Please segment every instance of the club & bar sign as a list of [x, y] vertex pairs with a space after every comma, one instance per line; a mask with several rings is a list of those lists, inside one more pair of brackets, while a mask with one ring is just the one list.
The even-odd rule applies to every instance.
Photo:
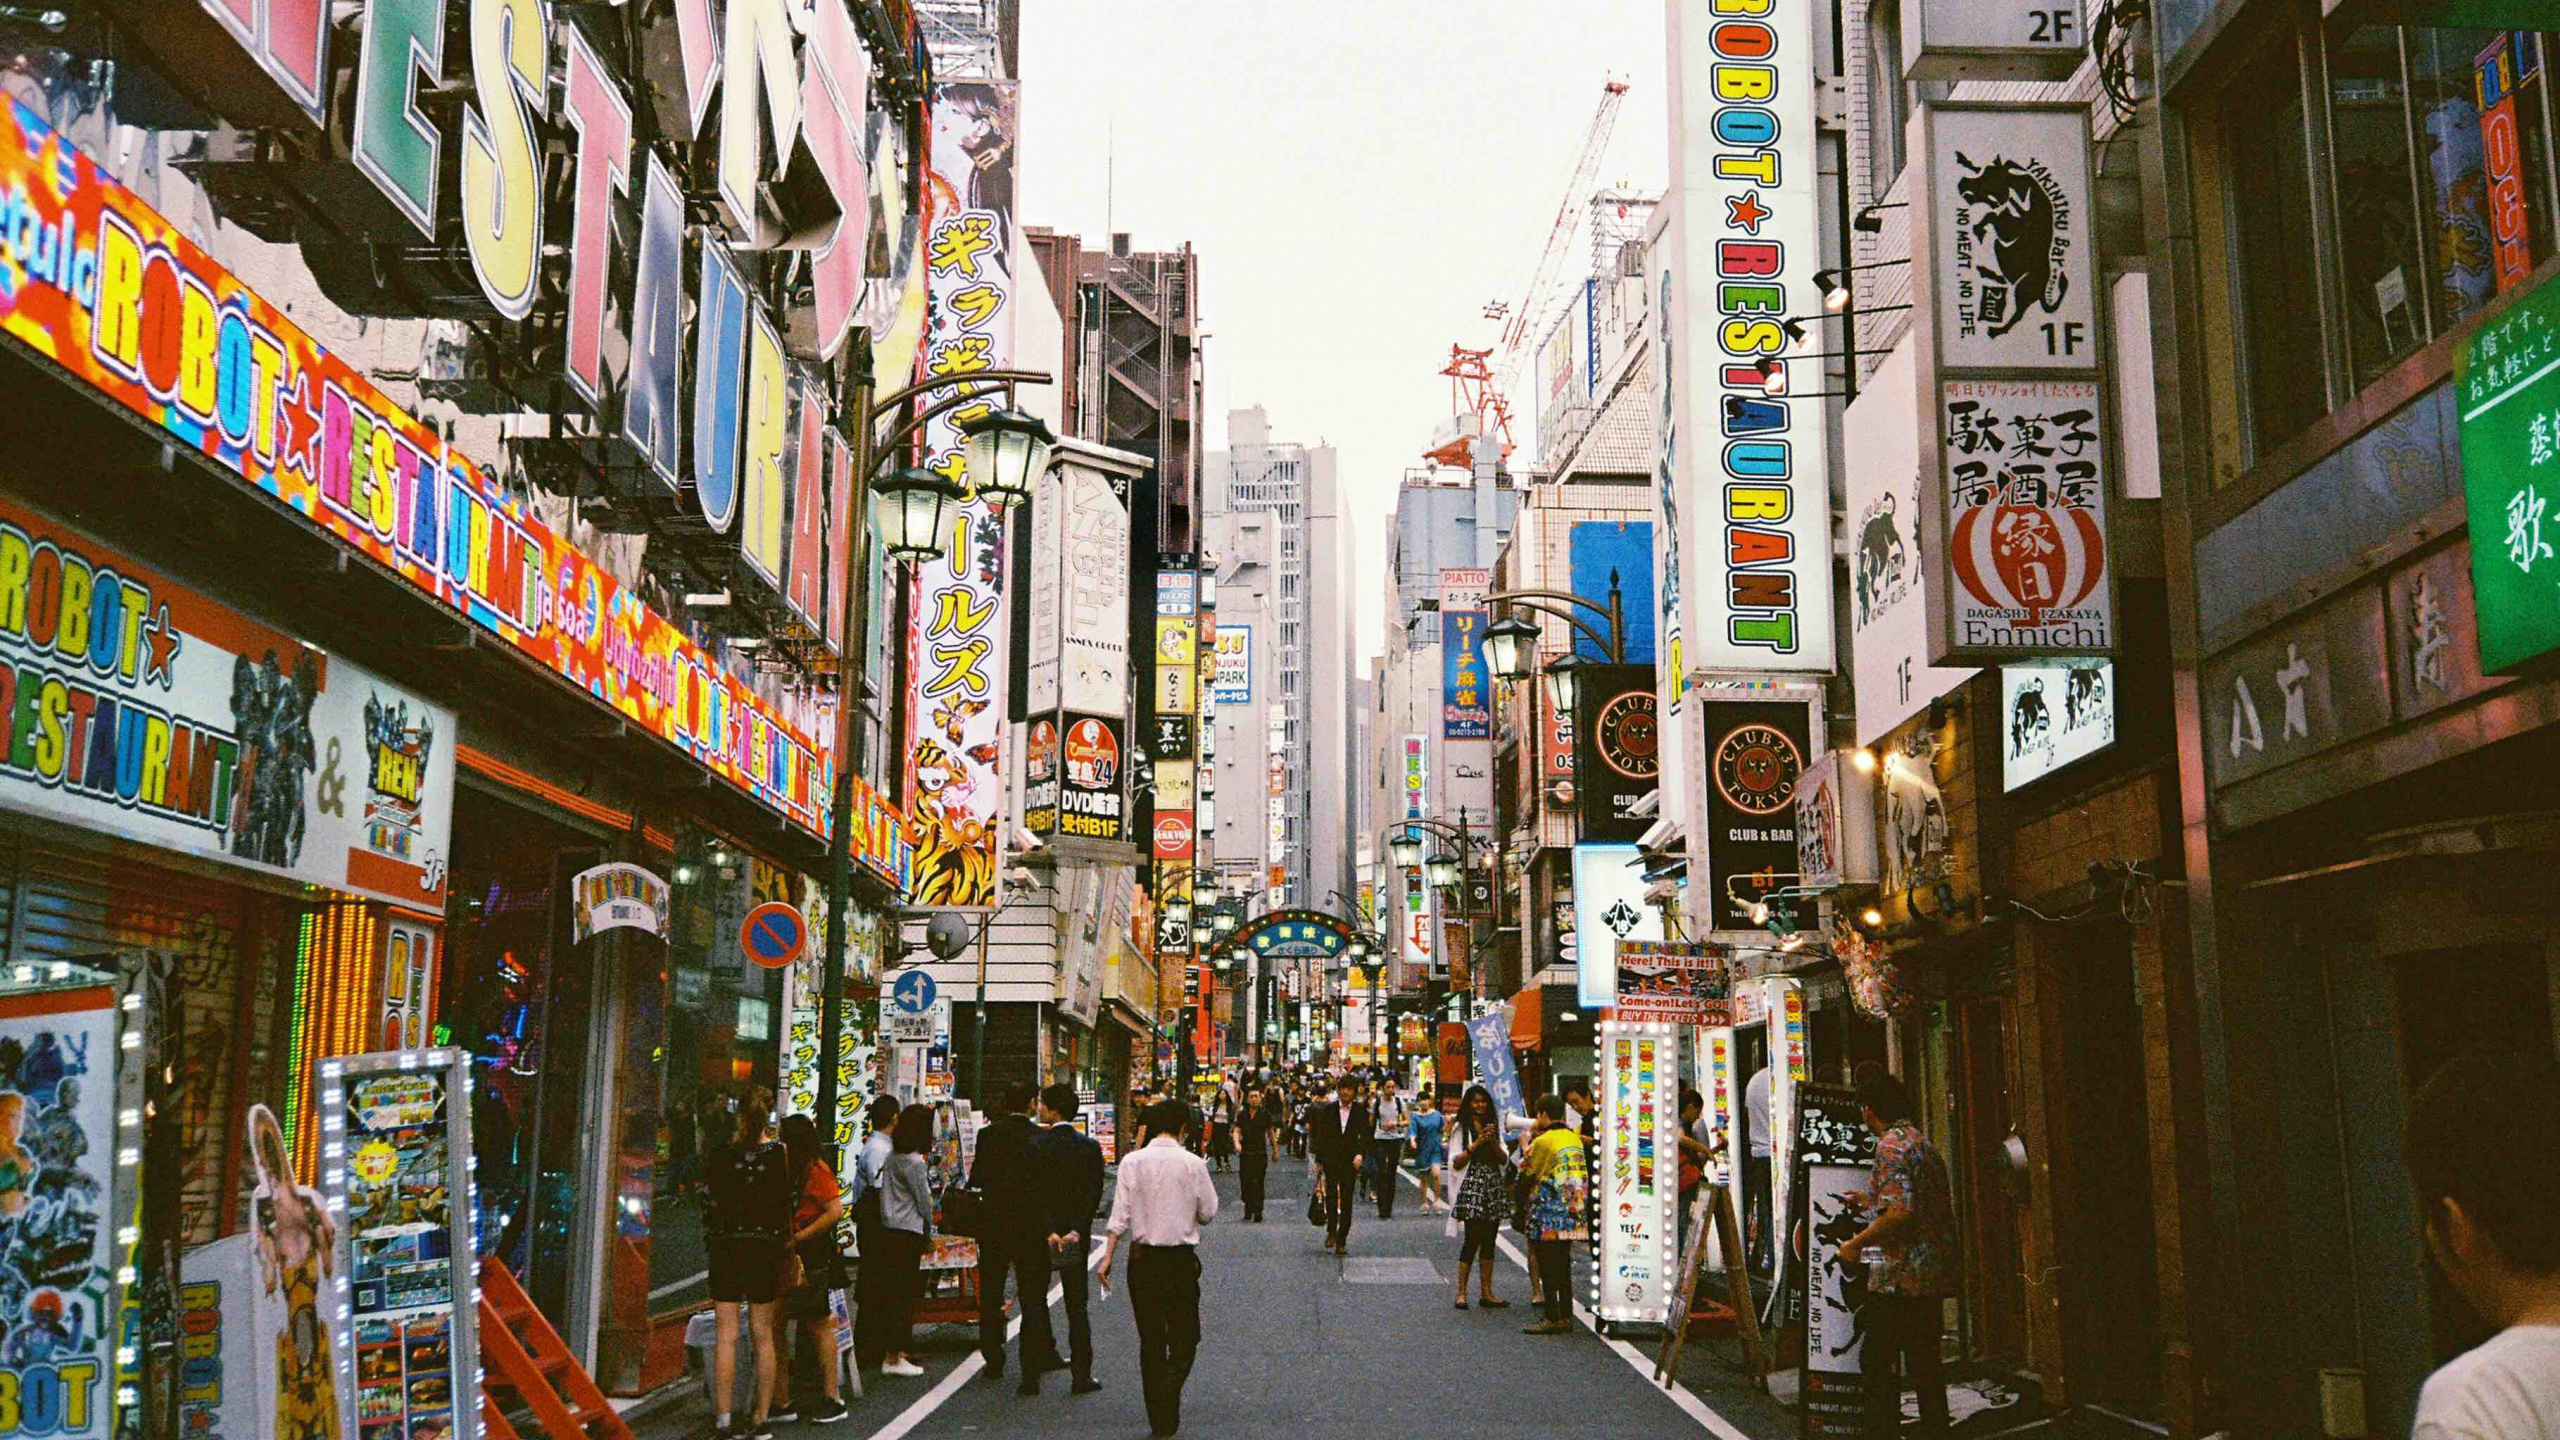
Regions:
[[365, 376], [244, 285], [23, 106], [9, 105], [0, 128], [0, 331], [372, 560], [814, 834], [824, 832], [833, 758], [825, 741], [804, 734], [662, 617], [500, 488], [493, 476], [384, 396]]

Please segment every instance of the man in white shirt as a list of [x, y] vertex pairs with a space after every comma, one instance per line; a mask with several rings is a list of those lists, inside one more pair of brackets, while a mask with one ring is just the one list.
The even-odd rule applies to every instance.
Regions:
[[1400, 1159], [1410, 1134], [1412, 1121], [1411, 1108], [1396, 1088], [1392, 1078], [1383, 1082], [1374, 1109], [1374, 1137], [1371, 1148], [1371, 1182], [1381, 1219], [1391, 1219], [1398, 1188]]
[[1143, 1119], [1152, 1138], [1148, 1144], [1120, 1162], [1107, 1239], [1098, 1266], [1102, 1292], [1109, 1295], [1112, 1264], [1124, 1237], [1132, 1246], [1129, 1274], [1130, 1303], [1139, 1335], [1142, 1382], [1153, 1435], [1168, 1437], [1179, 1431], [1181, 1395], [1200, 1344], [1198, 1239], [1200, 1227], [1215, 1217], [1219, 1203], [1206, 1161], [1184, 1148], [1179, 1139], [1187, 1119], [1179, 1102], [1166, 1101], [1152, 1107]]
[[858, 1366], [876, 1370], [885, 1358], [884, 1318], [890, 1309], [889, 1299], [882, 1285], [886, 1264], [878, 1258], [884, 1254], [879, 1188], [894, 1147], [891, 1134], [902, 1107], [895, 1096], [883, 1095], [874, 1098], [866, 1112], [873, 1130], [860, 1152], [842, 1199], [855, 1220], [857, 1252], [863, 1260], [855, 1275], [855, 1348]]
[[1767, 1272], [1772, 1264], [1771, 1241], [1773, 1237], [1770, 1123], [1771, 1086], [1769, 1069], [1764, 1063], [1747, 1082], [1744, 1098], [1747, 1144], [1742, 1163], [1745, 1197], [1746, 1252], [1750, 1269]]
[[2546, 1055], [2474, 1054], [2446, 1063], [2427, 1081], [2409, 1107], [2402, 1149], [2431, 1252], [2449, 1282], [2499, 1333], [2438, 1369], [2422, 1390], [2411, 1440], [2519, 1440], [2560, 1435], [2560, 1231], [2549, 1222], [2550, 1199], [2560, 1188], [2560, 1151], [2550, 1140], [2560, 1133], [2560, 1071]]

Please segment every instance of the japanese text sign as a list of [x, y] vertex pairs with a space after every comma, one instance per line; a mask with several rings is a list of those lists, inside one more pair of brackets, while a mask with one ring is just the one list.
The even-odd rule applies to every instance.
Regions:
[[2471, 336], [2455, 357], [2460, 446], [2472, 544], [2471, 561], [2481, 668], [2490, 675], [2510, 673], [2560, 646], [2560, 514], [2551, 513], [2560, 496], [2560, 286], [2545, 283]]

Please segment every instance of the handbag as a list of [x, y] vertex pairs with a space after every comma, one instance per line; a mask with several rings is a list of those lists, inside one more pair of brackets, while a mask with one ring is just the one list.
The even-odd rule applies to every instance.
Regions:
[[941, 1198], [937, 1220], [941, 1233], [966, 1238], [982, 1238], [986, 1215], [986, 1197], [983, 1190], [967, 1184], [953, 1184], [945, 1189]]
[[1311, 1189], [1306, 1210], [1306, 1221], [1313, 1226], [1323, 1226], [1327, 1223], [1320, 1193]]

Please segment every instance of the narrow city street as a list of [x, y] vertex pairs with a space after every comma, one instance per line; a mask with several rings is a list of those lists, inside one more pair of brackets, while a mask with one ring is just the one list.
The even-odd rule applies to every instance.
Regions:
[[[1322, 1231], [1304, 1221], [1310, 1182], [1304, 1162], [1285, 1158], [1272, 1166], [1265, 1224], [1244, 1223], [1234, 1171], [1217, 1173], [1221, 1212], [1203, 1234], [1202, 1346], [1184, 1398], [1184, 1435], [1237, 1436], [1271, 1433], [1321, 1440], [1417, 1435], [1556, 1436], [1598, 1426], [1623, 1436], [1709, 1435], [1773, 1440], [1794, 1434], [1794, 1416], [1741, 1386], [1728, 1346], [1704, 1343], [1683, 1359], [1683, 1384], [1667, 1392], [1650, 1381], [1656, 1338], [1611, 1344], [1595, 1337], [1586, 1315], [1568, 1338], [1521, 1334], [1534, 1317], [1517, 1240], [1495, 1283], [1509, 1309], [1452, 1308], [1456, 1240], [1444, 1237], [1442, 1216], [1419, 1212], [1409, 1175], [1393, 1219], [1381, 1221], [1365, 1195], [1345, 1260], [1325, 1252]], [[974, 1329], [953, 1326], [920, 1332], [928, 1374], [916, 1379], [874, 1378], [846, 1421], [825, 1427], [777, 1423], [778, 1434], [816, 1437], [1142, 1435], [1147, 1429], [1123, 1264], [1114, 1293], [1092, 1309], [1099, 1394], [1069, 1398], [1065, 1374], [1048, 1375], [1039, 1400], [1016, 1395], [1017, 1369], [990, 1380], [976, 1354]], [[690, 1387], [634, 1427], [641, 1440], [691, 1440], [709, 1434], [710, 1414], [697, 1389]], [[1064, 1309], [1052, 1307], [1063, 1343]]]

